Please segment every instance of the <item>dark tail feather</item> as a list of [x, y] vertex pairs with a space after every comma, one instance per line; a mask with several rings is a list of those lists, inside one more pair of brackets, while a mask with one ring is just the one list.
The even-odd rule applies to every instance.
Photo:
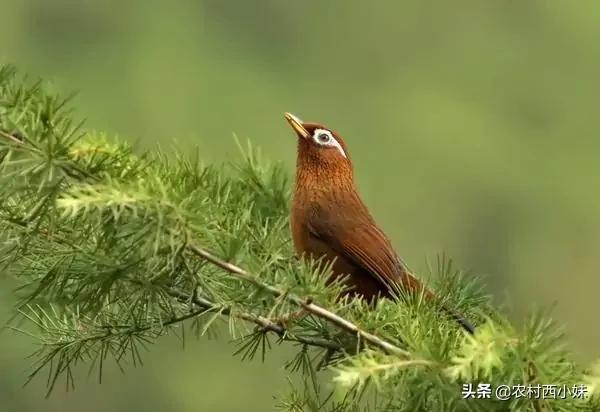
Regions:
[[[432, 292], [426, 289], [420, 281], [408, 271], [405, 271], [401, 281], [402, 288], [409, 290], [421, 290], [426, 299], [439, 302], [439, 298]], [[441, 308], [461, 326], [466, 331], [471, 334], [475, 333], [475, 326], [461, 314], [443, 303], [441, 303]]]
[[442, 309], [460, 325], [467, 332], [472, 335], [475, 333], [475, 329], [474, 325], [461, 314], [455, 310], [443, 304]]

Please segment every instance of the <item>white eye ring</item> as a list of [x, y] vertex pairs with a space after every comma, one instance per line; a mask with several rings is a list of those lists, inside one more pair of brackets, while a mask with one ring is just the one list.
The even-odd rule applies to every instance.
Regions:
[[319, 143], [326, 144], [330, 142], [331, 140], [331, 135], [326, 133], [321, 133], [316, 136], [316, 137]]
[[315, 129], [312, 138], [318, 145], [322, 146], [326, 146], [333, 147], [337, 148], [342, 155], [346, 158], [348, 158], [344, 150], [338, 141], [334, 138], [332, 133], [328, 130], [322, 129]]

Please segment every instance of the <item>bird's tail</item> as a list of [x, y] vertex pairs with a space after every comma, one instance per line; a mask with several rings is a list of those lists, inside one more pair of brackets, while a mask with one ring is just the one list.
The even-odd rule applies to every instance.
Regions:
[[402, 281], [402, 288], [405, 290], [415, 291], [423, 294], [426, 299], [437, 303], [443, 311], [451, 317], [466, 331], [470, 334], [475, 334], [475, 327], [464, 315], [440, 301], [439, 297], [429, 290], [425, 288], [422, 282], [409, 272], [405, 271]]
[[463, 315], [457, 311], [450, 307], [442, 303], [441, 308], [451, 317], [466, 331], [470, 334], [475, 334], [475, 328], [473, 324]]

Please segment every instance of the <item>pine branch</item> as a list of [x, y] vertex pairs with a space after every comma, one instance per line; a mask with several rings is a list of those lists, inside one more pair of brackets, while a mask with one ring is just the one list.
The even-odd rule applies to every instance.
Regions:
[[262, 331], [275, 333], [283, 341], [297, 342], [306, 345], [337, 351], [342, 350], [343, 346], [334, 341], [317, 337], [313, 337], [297, 335], [289, 331], [282, 325], [262, 316], [246, 312], [240, 312], [234, 311], [228, 306], [216, 304], [205, 298], [197, 296], [190, 296], [172, 289], [169, 293], [176, 298], [186, 302], [191, 302], [205, 311], [217, 313], [224, 316], [228, 316], [240, 319], [257, 325]]
[[327, 309], [316, 304], [309, 298], [303, 298], [262, 282], [258, 277], [235, 265], [219, 258], [204, 249], [194, 245], [188, 246], [193, 253], [228, 271], [233, 275], [253, 284], [260, 288], [265, 290], [277, 297], [284, 297], [303, 308], [306, 311], [326, 320], [348, 332], [354, 334], [389, 354], [392, 354], [409, 357], [410, 353], [371, 333], [367, 332], [348, 320], [339, 316]]

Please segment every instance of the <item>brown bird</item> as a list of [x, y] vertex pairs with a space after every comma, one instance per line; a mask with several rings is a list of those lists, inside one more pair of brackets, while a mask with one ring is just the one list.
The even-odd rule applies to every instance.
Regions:
[[291, 230], [297, 255], [321, 259], [332, 264], [332, 277], [347, 276], [348, 290], [352, 293], [373, 302], [380, 297], [394, 298], [402, 290], [422, 293], [428, 301], [435, 301], [467, 331], [474, 334], [474, 326], [457, 312], [442, 304], [432, 292], [424, 288], [421, 282], [411, 274], [395, 253], [390, 241], [377, 225], [357, 192], [354, 181], [353, 166], [345, 143], [339, 134], [320, 124], [304, 122], [290, 113], [285, 113], [285, 118], [298, 136], [298, 145], [296, 179], [291, 214]]

